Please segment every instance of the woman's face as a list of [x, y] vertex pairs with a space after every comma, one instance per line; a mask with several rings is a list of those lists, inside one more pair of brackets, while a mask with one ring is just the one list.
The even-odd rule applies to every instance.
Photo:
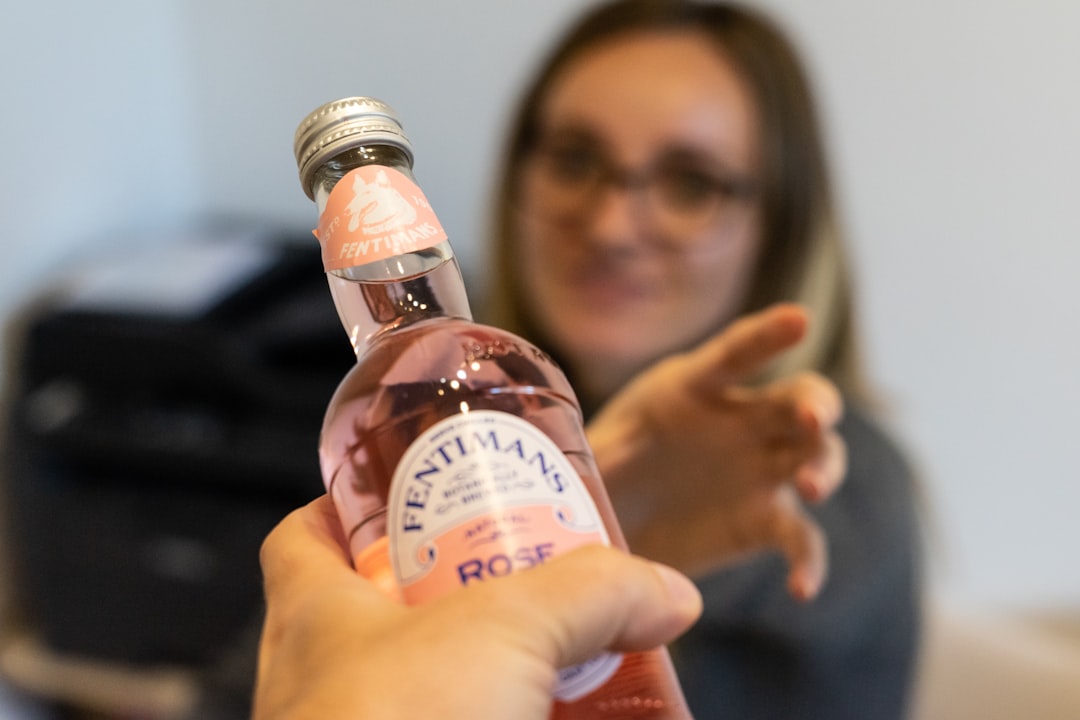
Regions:
[[746, 292], [759, 246], [759, 215], [756, 191], [758, 144], [756, 110], [740, 78], [706, 37], [692, 32], [638, 34], [601, 44], [576, 58], [557, 75], [539, 109], [540, 141], [523, 162], [517, 216], [519, 273], [526, 302], [546, 340], [573, 372], [582, 392], [605, 396], [641, 368], [664, 355], [696, 344], [732, 318]]

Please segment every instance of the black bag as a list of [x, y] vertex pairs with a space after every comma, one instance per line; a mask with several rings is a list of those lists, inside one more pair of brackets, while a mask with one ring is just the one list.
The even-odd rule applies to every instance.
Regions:
[[51, 649], [87, 658], [136, 663], [199, 664], [209, 662], [261, 617], [262, 600], [258, 550], [265, 535], [286, 513], [322, 493], [316, 444], [326, 404], [338, 382], [355, 361], [329, 297], [316, 243], [310, 236], [244, 241], [205, 241], [155, 248], [136, 263], [119, 262], [90, 282], [85, 278], [59, 300], [40, 302], [20, 320], [8, 342], [12, 348], [2, 485], [15, 577], [15, 605]]

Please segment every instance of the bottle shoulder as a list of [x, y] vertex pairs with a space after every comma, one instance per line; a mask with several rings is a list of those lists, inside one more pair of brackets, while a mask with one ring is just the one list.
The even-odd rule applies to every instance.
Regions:
[[324, 439], [334, 437], [334, 456], [349, 455], [359, 439], [397, 428], [410, 437], [441, 419], [466, 411], [495, 410], [525, 417], [558, 442], [564, 452], [587, 453], [578, 401], [561, 370], [540, 349], [512, 334], [464, 319], [423, 320], [412, 326], [399, 329], [372, 343], [339, 385], [328, 406], [324, 427]]
[[529, 341], [501, 329], [460, 318], [440, 318], [425, 320], [389, 333], [375, 341], [360, 357], [354, 373], [394, 374], [403, 372], [418, 380], [446, 377], [481, 382], [486, 378], [492, 381], [499, 377], [525, 383], [562, 389], [567, 383], [565, 376], [551, 357]]

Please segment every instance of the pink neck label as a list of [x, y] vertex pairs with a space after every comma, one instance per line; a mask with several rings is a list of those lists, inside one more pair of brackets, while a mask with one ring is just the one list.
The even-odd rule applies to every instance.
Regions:
[[447, 235], [419, 187], [405, 174], [392, 168], [375, 165], [366, 165], [350, 171], [335, 186], [320, 217], [316, 235], [321, 242], [324, 267], [329, 271], [361, 265], [428, 248], [446, 240]]

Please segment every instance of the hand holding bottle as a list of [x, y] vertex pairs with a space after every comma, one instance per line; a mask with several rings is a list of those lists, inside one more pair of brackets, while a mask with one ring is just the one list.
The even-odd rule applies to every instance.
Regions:
[[267, 614], [260, 650], [253, 719], [323, 720], [390, 717], [545, 720], [550, 714], [556, 669], [587, 659], [602, 650], [641, 651], [671, 640], [689, 626], [700, 613], [701, 599], [691, 582], [675, 572], [607, 547], [584, 547], [534, 569], [470, 587], [414, 608], [393, 602], [351, 568], [347, 546], [332, 504], [324, 496], [288, 516], [267, 538], [260, 557], [266, 581]]
[[805, 599], [816, 595], [827, 573], [825, 537], [802, 503], [823, 501], [841, 484], [846, 468], [846, 448], [834, 427], [842, 415], [842, 400], [832, 383], [817, 374], [805, 373], [760, 386], [745, 385], [779, 354], [794, 347], [805, 336], [808, 320], [805, 311], [794, 305], [779, 305], [741, 319], [694, 351], [667, 359], [638, 376], [603, 408], [588, 427], [589, 440], [632, 551], [692, 574], [714, 569], [750, 552], [778, 548], [790, 564], [789, 587], [794, 596]]

